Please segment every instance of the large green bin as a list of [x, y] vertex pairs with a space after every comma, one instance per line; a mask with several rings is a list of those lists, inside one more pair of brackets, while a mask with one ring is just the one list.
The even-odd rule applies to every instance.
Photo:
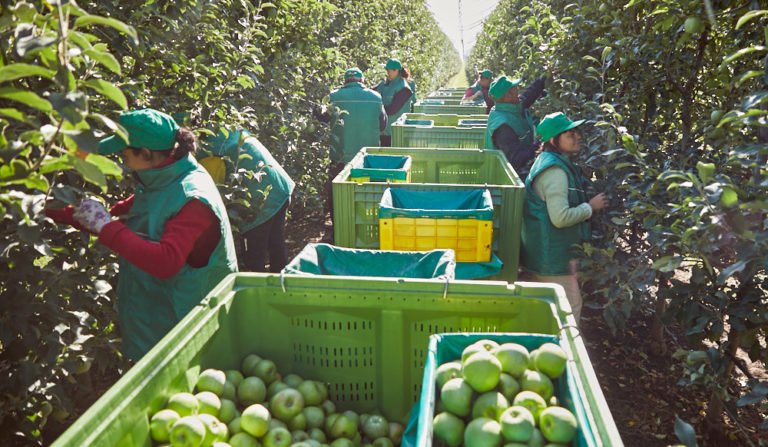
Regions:
[[429, 335], [442, 332], [526, 332], [556, 334], [562, 330], [562, 321], [574, 324], [562, 287], [529, 283], [513, 284], [489, 281], [455, 281], [445, 285], [445, 281], [418, 279], [375, 279], [350, 277], [281, 275], [261, 273], [230, 274], [196, 307], [83, 414], [53, 445], [57, 447], [121, 446], [150, 447], [149, 416], [162, 408], [171, 394], [192, 390], [201, 371], [207, 368], [237, 369], [246, 354], [256, 353], [275, 362], [281, 374], [291, 372], [328, 383], [330, 397], [340, 411], [370, 412], [378, 408], [390, 420], [405, 422], [413, 405], [420, 399]]
[[416, 113], [406, 113], [392, 124], [392, 147], [428, 147], [451, 148], [485, 148], [485, 133], [487, 122], [487, 115], [428, 114]]
[[471, 105], [451, 104], [447, 105], [445, 104], [425, 103], [421, 101], [417, 101], [413, 107], [414, 112], [421, 113], [446, 114], [461, 114], [465, 115], [470, 114], [485, 114], [486, 110], [486, 105]]
[[378, 207], [387, 184], [371, 182], [358, 183], [349, 180], [350, 167], [358, 158], [370, 154], [410, 155], [412, 159], [410, 184], [397, 184], [397, 188], [422, 191], [443, 191], [485, 188], [490, 190], [494, 205], [493, 238], [492, 249], [503, 263], [502, 270], [491, 278], [513, 282], [517, 278], [524, 192], [524, 185], [500, 151], [488, 149], [399, 148], [395, 147], [378, 148], [368, 147], [361, 150], [350, 163], [337, 175], [332, 184], [334, 204], [334, 241], [337, 246], [372, 249], [380, 249]]
[[432, 423], [438, 394], [435, 386], [436, 370], [439, 365], [460, 358], [463, 348], [481, 339], [489, 339], [500, 343], [517, 343], [526, 347], [529, 351], [537, 348], [547, 342], [558, 344], [566, 351], [568, 358], [565, 375], [553, 381], [560, 406], [567, 408], [576, 416], [579, 426], [578, 436], [572, 441], [572, 447], [619, 447], [623, 444], [615, 424], [589, 360], [580, 337], [560, 337], [553, 335], [514, 333], [445, 333], [430, 336], [421, 397], [418, 408], [418, 424], [415, 444], [419, 447], [427, 447], [432, 445], [433, 431]]
[[382, 277], [416, 278], [429, 279], [434, 278], [455, 279], [456, 260], [453, 250], [447, 249], [438, 249], [427, 251], [390, 251], [346, 248], [320, 243], [309, 243], [286, 266], [282, 271], [287, 274]]

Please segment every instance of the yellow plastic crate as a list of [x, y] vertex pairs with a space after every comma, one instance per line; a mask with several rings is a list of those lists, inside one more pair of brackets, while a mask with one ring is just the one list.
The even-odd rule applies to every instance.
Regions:
[[492, 230], [492, 221], [469, 219], [444, 219], [395, 217], [379, 220], [380, 245], [382, 250], [417, 251], [423, 251], [437, 249], [454, 249], [457, 262], [489, 262], [491, 257]]
[[[351, 177], [350, 176], [349, 181], [353, 181], [359, 183], [370, 182], [372, 181], [370, 177]], [[408, 171], [407, 176], [407, 178], [403, 180], [393, 179], [389, 179], [385, 180], [386, 182], [397, 183], [410, 183], [410, 171]], [[379, 180], [374, 180], [377, 181], [381, 181]]]

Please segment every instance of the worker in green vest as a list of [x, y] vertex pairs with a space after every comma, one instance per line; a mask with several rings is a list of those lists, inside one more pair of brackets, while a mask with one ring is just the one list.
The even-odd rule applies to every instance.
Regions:
[[388, 116], [388, 121], [385, 130], [381, 133], [380, 142], [381, 146], [391, 146], [391, 124], [395, 122], [400, 116], [410, 111], [411, 105], [410, 101], [413, 93], [407, 81], [409, 74], [403, 67], [399, 60], [393, 58], [388, 60], [384, 67], [386, 71], [386, 79], [380, 82], [374, 89], [381, 94], [384, 107]]
[[595, 213], [609, 205], [609, 200], [602, 192], [589, 199], [584, 189], [585, 180], [573, 161], [582, 148], [581, 137], [578, 128], [585, 120], [571, 121], [561, 112], [546, 115], [535, 130], [544, 142], [543, 150], [535, 160], [525, 182], [525, 197], [523, 219], [521, 265], [533, 275], [534, 281], [556, 283], [563, 286], [577, 324], [581, 316], [582, 299], [577, 278], [577, 261], [572, 246], [589, 240], [591, 233], [589, 218]]
[[194, 133], [185, 127], [180, 128], [170, 115], [151, 109], [142, 109], [121, 114], [117, 121], [127, 132], [128, 141], [116, 134], [99, 141], [98, 151], [102, 154], [120, 154], [126, 169], [133, 173], [139, 185], [134, 194], [118, 202], [108, 210], [100, 201], [91, 198], [81, 201], [78, 206], [45, 211], [57, 223], [67, 223], [98, 236], [98, 242], [114, 251], [118, 256], [119, 274], [117, 286], [117, 307], [122, 338], [122, 351], [128, 359], [139, 360], [227, 275], [238, 270], [234, 243], [226, 210], [218, 190], [212, 178], [193, 156], [198, 145]]
[[[219, 132], [218, 135], [204, 142], [205, 152], [211, 154], [200, 161], [212, 174], [216, 183], [224, 183], [234, 172], [234, 167], [251, 171], [258, 174], [249, 183], [247, 187], [252, 199], [252, 206], [257, 209], [256, 215], [240, 225], [239, 229], [243, 234], [244, 249], [241, 260], [248, 271], [263, 272], [280, 272], [289, 261], [285, 241], [285, 221], [295, 184], [285, 170], [275, 159], [266, 147], [246, 130], [238, 131]], [[225, 165], [222, 160], [226, 156], [232, 164]], [[269, 258], [269, 269], [265, 268]]]
[[491, 70], [483, 70], [478, 73], [478, 80], [466, 91], [462, 100], [463, 101], [474, 103], [486, 103], [486, 113], [489, 113], [494, 105], [494, 101], [490, 98], [489, 91], [490, 85], [494, 79]]
[[489, 95], [496, 103], [489, 113], [486, 131], [486, 148], [500, 149], [523, 181], [528, 172], [528, 166], [540, 149], [540, 144], [535, 138], [535, 127], [537, 122], [531, 115], [529, 109], [534, 102], [545, 95], [544, 88], [547, 76], [538, 77], [522, 94], [518, 94], [518, 87], [521, 79], [509, 79], [505, 76], [501, 76], [490, 84]]
[[410, 112], [414, 112], [414, 106], [417, 101], [416, 87], [416, 83], [414, 78], [410, 71], [406, 67], [403, 63], [403, 73], [407, 83], [411, 91], [410, 106]]
[[330, 99], [333, 117], [322, 119], [331, 121], [330, 164], [328, 171], [329, 180], [325, 189], [327, 211], [332, 211], [333, 207], [332, 188], [332, 180], [355, 155], [364, 147], [377, 147], [380, 143], [379, 135], [387, 126], [387, 113], [384, 108], [381, 95], [377, 92], [364, 86], [364, 77], [361, 71], [356, 67], [345, 70], [343, 86], [331, 92]]

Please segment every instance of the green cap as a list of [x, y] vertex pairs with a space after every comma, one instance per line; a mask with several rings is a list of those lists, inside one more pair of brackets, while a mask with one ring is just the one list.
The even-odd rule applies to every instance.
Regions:
[[509, 89], [517, 85], [521, 82], [521, 78], [509, 79], [505, 76], [501, 76], [491, 83], [489, 89], [489, 95], [496, 99], [500, 98], [506, 94]]
[[171, 116], [153, 109], [142, 109], [128, 112], [121, 114], [117, 121], [128, 133], [128, 143], [117, 134], [100, 140], [98, 152], [102, 154], [113, 154], [127, 147], [146, 148], [152, 150], [164, 150], [171, 149], [174, 145], [176, 133], [179, 127]]
[[387, 61], [387, 62], [384, 67], [386, 69], [393, 69], [402, 70], [402, 65], [401, 63], [398, 59], [392, 58]]
[[542, 141], [547, 141], [551, 138], [565, 131], [579, 126], [585, 122], [585, 120], [570, 121], [562, 112], [555, 112], [545, 116], [537, 126], [536, 129], [537, 134], [540, 135]]
[[348, 69], [347, 69], [344, 74], [345, 79], [354, 77], [363, 78], [363, 75], [360, 69], [356, 67]]
[[489, 70], [485, 69], [487, 70], [482, 70], [480, 73], [481, 76], [484, 77], [491, 79], [493, 78], [493, 75], [491, 70]]

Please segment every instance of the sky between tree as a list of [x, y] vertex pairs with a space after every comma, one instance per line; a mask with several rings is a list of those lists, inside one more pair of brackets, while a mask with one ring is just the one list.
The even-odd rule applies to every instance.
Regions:
[[[461, 40], [462, 34], [460, 25], [463, 25], [464, 55], [461, 57], [465, 59], [475, 42], [478, 34], [482, 29], [483, 21], [497, 6], [499, 0], [427, 0], [427, 4], [441, 28], [445, 32], [460, 53], [462, 49]], [[459, 3], [461, 3], [461, 23], [459, 19]]]

